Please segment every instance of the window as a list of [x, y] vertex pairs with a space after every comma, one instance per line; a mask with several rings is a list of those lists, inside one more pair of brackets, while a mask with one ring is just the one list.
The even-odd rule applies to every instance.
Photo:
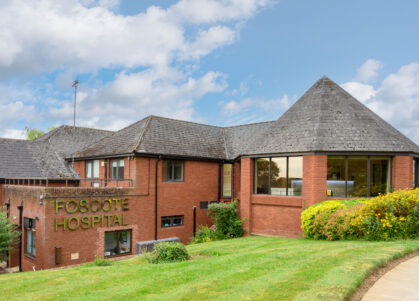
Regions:
[[268, 194], [282, 196], [298, 196], [302, 195], [302, 183], [303, 163], [302, 156], [297, 157], [288, 157], [266, 158], [260, 158], [255, 160], [255, 194]]
[[36, 229], [36, 224], [34, 219], [26, 218], [24, 218], [24, 222], [25, 236], [26, 236], [25, 241], [26, 246], [25, 247], [25, 253], [28, 255], [35, 257], [36, 255], [36, 232], [35, 227]]
[[114, 180], [123, 180], [124, 178], [124, 159], [115, 159], [110, 161], [110, 178]]
[[363, 197], [376, 196], [388, 192], [390, 187], [390, 157], [370, 156], [328, 156], [327, 169], [327, 196], [348, 197]]
[[182, 226], [184, 221], [184, 217], [183, 215], [181, 216], [173, 216], [161, 217], [161, 227], [164, 228], [173, 227]]
[[207, 207], [211, 204], [215, 203], [219, 203], [220, 202], [216, 200], [214, 201], [201, 201], [200, 204], [200, 209], [205, 210], [209, 208]]
[[223, 197], [228, 198], [232, 197], [232, 164], [224, 164], [223, 167]]
[[184, 179], [184, 163], [183, 161], [173, 160], [163, 160], [162, 167], [162, 180], [165, 182], [182, 182]]
[[[99, 160], [94, 160], [92, 161], [86, 161], [86, 178], [89, 179], [98, 179], [99, 177]], [[99, 187], [99, 183], [95, 181], [91, 181], [91, 185], [94, 187]]]
[[131, 254], [131, 230], [126, 230], [122, 231], [105, 232], [105, 256], [114, 256], [127, 254]]
[[419, 188], [419, 159], [414, 159], [413, 164], [413, 188]]

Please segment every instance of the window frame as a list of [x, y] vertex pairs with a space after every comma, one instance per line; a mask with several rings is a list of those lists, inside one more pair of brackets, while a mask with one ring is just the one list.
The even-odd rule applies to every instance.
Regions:
[[[184, 215], [176, 215], [172, 216], [161, 216], [161, 227], [162, 229], [171, 228], [175, 228], [184, 226]], [[173, 220], [177, 218], [181, 218], [182, 222], [181, 224], [177, 225], [173, 225]], [[170, 219], [170, 225], [168, 226], [163, 226], [163, 222], [162, 224], [163, 219]]]
[[[176, 182], [181, 183], [179, 182], [184, 182], [185, 176], [184, 177], [185, 169], [185, 162], [184, 160], [164, 159], [162, 163], [162, 182]], [[180, 161], [182, 169], [181, 170], [181, 178], [180, 180], [176, 180], [175, 177], [175, 163]], [[171, 178], [167, 178], [167, 179], [164, 178], [163, 169], [163, 164], [170, 164], [171, 168]], [[169, 168], [169, 165], [166, 167]]]
[[[96, 159], [97, 160], [86, 160], [85, 165], [85, 178], [89, 180], [90, 180], [91, 186], [94, 187], [98, 187], [99, 185], [99, 181], [97, 181], [100, 177], [100, 160]], [[94, 177], [94, 170], [95, 162], [97, 162], [98, 166], [98, 176], [96, 177]], [[91, 177], [88, 177], [88, 169], [90, 169]], [[91, 164], [90, 168], [88, 168], [89, 163]]]
[[[375, 196], [371, 196], [371, 158], [378, 157], [382, 157], [379, 155], [364, 155], [360, 154], [346, 155], [340, 155], [330, 154], [332, 155], [327, 155], [327, 159], [334, 156], [341, 156], [345, 157], [345, 180], [344, 178], [345, 184], [345, 196], [328, 196], [328, 190], [326, 190], [326, 197], [331, 198], [369, 198]], [[367, 157], [367, 196], [348, 196], [348, 189], [349, 167], [349, 157], [360, 157], [358, 156]], [[393, 156], [382, 156], [388, 159], [388, 169], [389, 176], [387, 189], [390, 190], [392, 185], [393, 171]], [[328, 181], [326, 176], [326, 183]]]
[[[114, 159], [110, 159], [109, 166], [110, 171], [109, 172], [109, 180], [114, 181], [122, 181], [126, 178], [124, 177], [125, 171], [125, 158], [118, 158]], [[113, 162], [115, 162], [117, 163], [116, 170], [116, 175], [117, 176], [113, 177], [114, 175], [112, 171], [113, 167]], [[124, 166], [122, 166], [123, 168], [122, 176], [121, 178], [119, 174], [120, 172], [120, 167], [121, 169], [120, 162], [123, 161]]]
[[[253, 161], [253, 194], [258, 195], [269, 195], [277, 197], [302, 197], [303, 193], [301, 189], [301, 195], [289, 195], [288, 183], [289, 181], [289, 158], [292, 157], [299, 157], [303, 158], [300, 160], [304, 160], [302, 155], [297, 155], [295, 156], [276, 156], [266, 157], [254, 158]], [[271, 171], [272, 159], [274, 158], [286, 158], [286, 191], [285, 195], [273, 195], [271, 189], [271, 182], [272, 178]], [[257, 186], [255, 185], [256, 181], [256, 160], [259, 159], [269, 159], [268, 176], [268, 192], [267, 194], [263, 193], [257, 193]], [[301, 178], [303, 182], [303, 168], [302, 170], [302, 174]]]
[[[105, 254], [106, 250], [106, 245], [105, 241], [106, 237], [106, 233], [111, 233], [116, 232], [117, 234], [117, 246], [118, 254], [113, 255], [104, 255], [104, 257], [107, 258], [119, 257], [123, 256], [132, 255], [132, 249], [133, 243], [132, 245], [133, 238], [132, 233], [132, 229], [121, 229], [123, 230], [105, 231], [104, 234], [104, 254]], [[121, 232], [129, 232], [130, 234], [130, 251], [125, 253], [120, 254], [120, 240], [119, 236]]]
[[[25, 235], [24, 246], [24, 255], [34, 259], [36, 258], [36, 223], [35, 219], [31, 218], [24, 217], [24, 231]], [[28, 244], [28, 235], [29, 231], [31, 234], [31, 250], [29, 253], [27, 252]], [[27, 222], [30, 225], [26, 226]]]
[[[233, 197], [233, 171], [234, 173], [233, 163], [224, 163], [223, 166], [223, 171], [222, 178], [223, 176], [222, 183], [222, 197], [228, 199]], [[230, 195], [225, 195], [224, 186], [226, 184], [225, 181], [225, 172], [224, 168], [226, 165], [230, 165], [231, 166], [230, 173]]]

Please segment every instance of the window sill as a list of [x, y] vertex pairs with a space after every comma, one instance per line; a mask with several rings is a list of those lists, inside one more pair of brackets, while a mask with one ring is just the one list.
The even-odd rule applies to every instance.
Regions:
[[24, 253], [24, 256], [32, 261], [36, 262], [34, 261], [36, 261], [36, 257], [30, 254]]
[[132, 251], [129, 252], [121, 254], [114, 255], [104, 256], [105, 259], [108, 259], [121, 257], [129, 255], [132, 255]]
[[177, 226], [173, 226], [165, 227], [161, 227], [161, 230], [174, 229], [179, 228], [183, 228], [184, 226], [185, 225], [181, 225]]

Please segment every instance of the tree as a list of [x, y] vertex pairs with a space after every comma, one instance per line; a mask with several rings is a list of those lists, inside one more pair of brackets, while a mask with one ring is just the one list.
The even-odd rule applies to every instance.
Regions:
[[26, 127], [25, 128], [26, 138], [29, 140], [33, 140], [38, 138], [45, 134], [45, 132], [41, 130], [33, 129]]
[[16, 225], [12, 223], [10, 223], [2, 207], [0, 207], [0, 261], [1, 261], [7, 258], [5, 258], [6, 251], [10, 251], [12, 250], [11, 246], [16, 243], [18, 238], [20, 234], [20, 231], [18, 231]]
[[[25, 131], [27, 140], [34, 140], [40, 137], [45, 134], [45, 132], [41, 130], [34, 129], [34, 128], [32, 129], [28, 127], [25, 127]], [[53, 130], [57, 128], [55, 126], [51, 126], [48, 130], [48, 131], [52, 131]]]

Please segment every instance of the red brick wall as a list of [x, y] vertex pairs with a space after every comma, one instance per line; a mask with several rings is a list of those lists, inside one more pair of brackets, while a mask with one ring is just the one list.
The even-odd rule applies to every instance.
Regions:
[[401, 189], [412, 188], [413, 180], [413, 157], [409, 156], [394, 156], [392, 163], [393, 174], [392, 183], [395, 190]]
[[245, 219], [243, 226], [246, 231], [246, 236], [252, 233], [251, 223], [252, 219], [252, 206], [253, 184], [253, 159], [249, 158], [241, 158], [241, 176], [240, 181], [241, 185], [240, 194], [240, 214], [242, 219]]
[[[37, 245], [36, 249], [37, 253], [36, 260], [22, 255], [22, 266], [25, 271], [31, 271], [34, 265], [37, 270], [56, 267], [54, 252], [56, 246], [60, 246], [62, 250], [62, 266], [70, 265], [93, 260], [96, 255], [104, 257], [104, 232], [109, 230], [132, 229], [132, 249], [135, 254], [135, 242], [155, 239], [154, 224], [155, 184], [156, 158], [144, 158], [138, 157], [125, 162], [125, 177], [134, 178], [134, 188], [127, 188], [55, 187], [33, 187], [20, 185], [6, 185], [2, 195], [2, 199], [10, 197], [12, 202], [11, 209], [12, 220], [18, 222], [19, 214], [17, 208], [23, 198], [24, 202], [24, 217], [39, 218], [36, 224]], [[200, 202], [218, 200], [218, 163], [214, 162], [190, 161], [184, 161], [184, 182], [162, 182], [162, 160], [158, 166], [158, 239], [177, 236], [186, 244], [193, 235], [193, 207], [196, 206], [196, 225], [211, 225], [211, 221], [207, 215], [208, 210], [200, 210]], [[64, 231], [61, 226], [57, 232], [55, 228], [55, 218], [64, 219], [74, 216], [79, 217], [97, 214], [92, 212], [69, 214], [61, 209], [58, 215], [55, 211], [55, 200], [101, 200], [118, 197], [128, 199], [129, 211], [124, 211], [129, 225], [110, 227], [98, 225], [94, 228], [71, 230]], [[168, 228], [161, 228], [161, 216], [184, 215], [184, 226]], [[71, 260], [71, 253], [79, 253], [79, 260]], [[48, 195], [47, 199], [40, 204], [40, 195]], [[84, 162], [79, 164], [79, 170], [83, 170]], [[109, 214], [122, 213], [113, 210]], [[96, 215], [103, 215], [102, 211]]]
[[327, 157], [324, 155], [309, 155], [303, 157], [303, 196], [283, 196], [257, 195], [253, 194], [253, 160], [248, 158], [241, 159], [241, 179], [240, 208], [241, 216], [246, 219], [244, 226], [248, 233], [271, 235], [290, 236], [302, 236], [300, 215], [304, 207], [326, 200]]
[[303, 207], [306, 208], [320, 202], [326, 200], [327, 194], [327, 155], [304, 155], [303, 158]]
[[302, 197], [296, 196], [283, 196], [261, 195], [253, 195], [252, 206], [252, 233], [256, 234], [273, 235], [288, 237], [296, 237], [302, 235], [300, 214], [302, 210]]

